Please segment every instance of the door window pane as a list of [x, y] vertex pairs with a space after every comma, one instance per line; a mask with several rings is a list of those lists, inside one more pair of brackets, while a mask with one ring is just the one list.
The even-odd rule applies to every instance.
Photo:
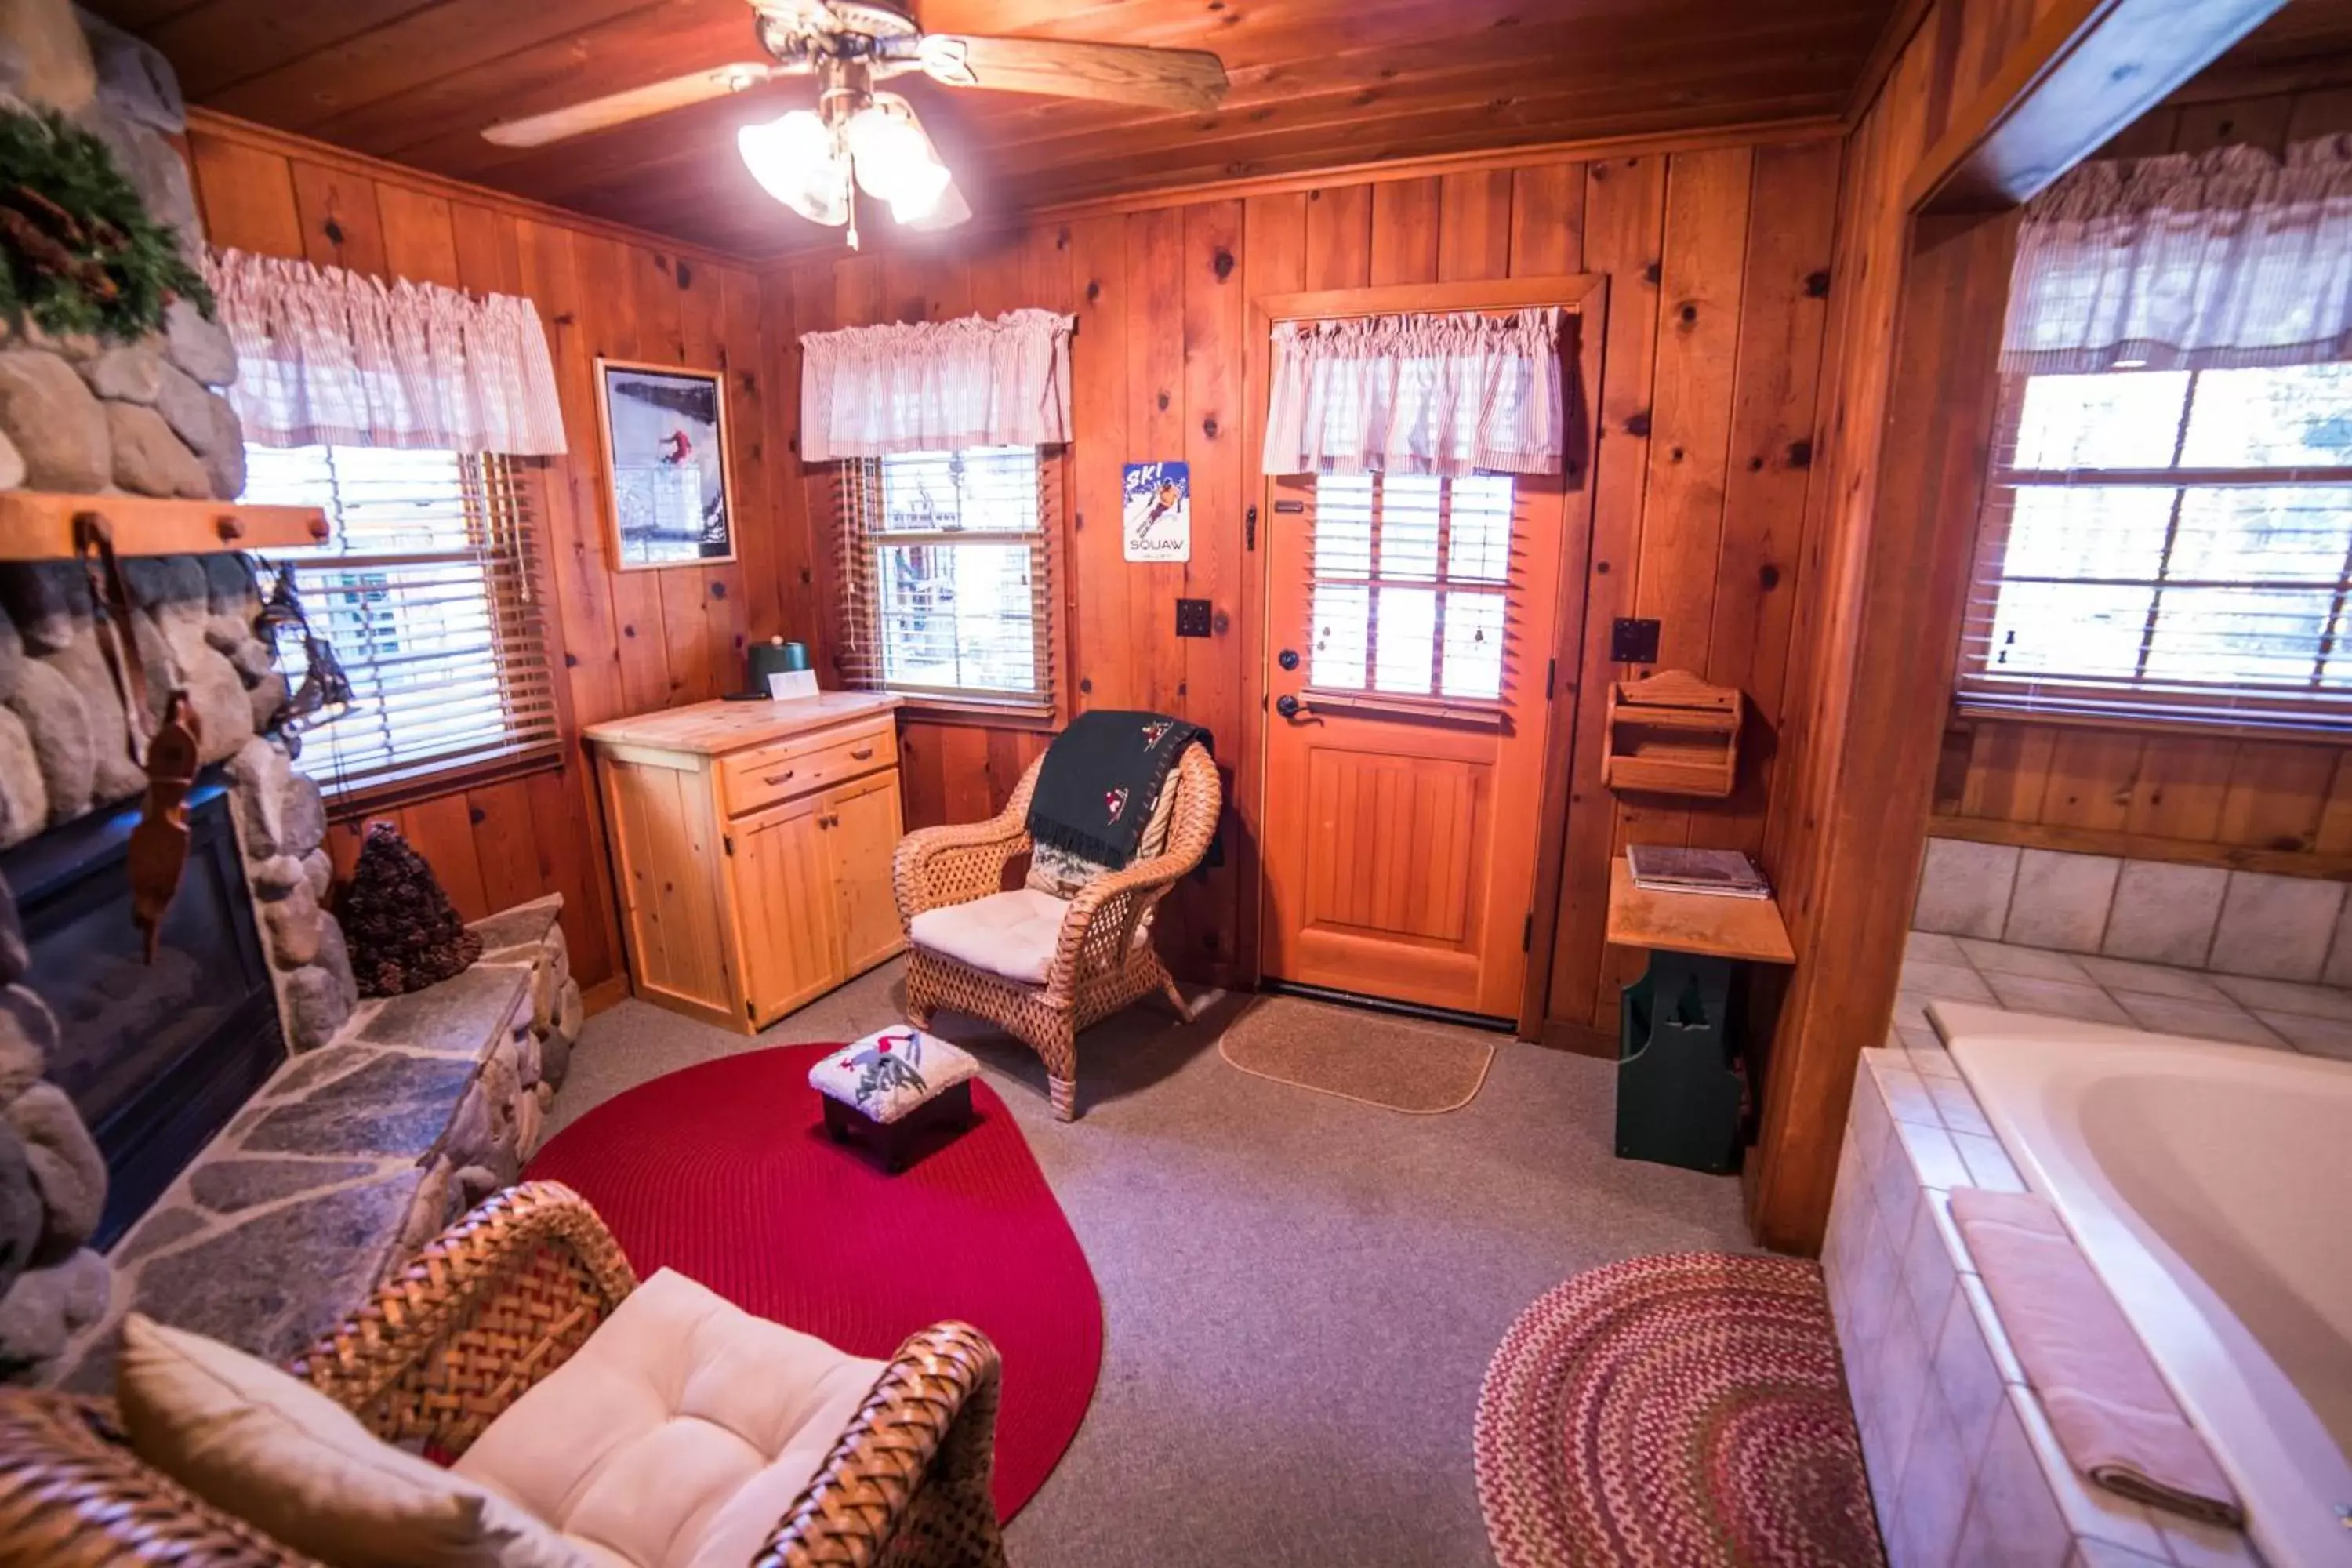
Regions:
[[1456, 480], [1426, 476], [1330, 476], [1318, 479], [1313, 538], [1309, 684], [1323, 689], [1489, 701], [1501, 698], [1503, 636], [1511, 557], [1514, 482], [1508, 476], [1482, 475]]
[[1384, 585], [1379, 590], [1376, 603], [1378, 630], [1373, 684], [1377, 690], [1396, 694], [1426, 695], [1431, 690], [1434, 668], [1437, 592], [1432, 588]]
[[1498, 701], [1501, 694], [1502, 656], [1506, 600], [1500, 593], [1453, 592], [1446, 600], [1444, 649], [1441, 693], [1447, 698]]

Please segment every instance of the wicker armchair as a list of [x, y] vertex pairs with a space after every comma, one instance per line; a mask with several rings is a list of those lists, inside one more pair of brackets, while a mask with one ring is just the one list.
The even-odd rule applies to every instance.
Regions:
[[1048, 1070], [1053, 1114], [1062, 1121], [1074, 1119], [1076, 1033], [1157, 990], [1187, 1023], [1193, 1016], [1142, 926], [1169, 888], [1201, 862], [1214, 832], [1222, 801], [1217, 765], [1203, 746], [1186, 748], [1177, 765], [1175, 797], [1165, 851], [1085, 884], [1063, 915], [1056, 948], [1041, 983], [1009, 977], [926, 947], [913, 936], [913, 921], [925, 911], [998, 894], [1007, 864], [1033, 847], [1025, 819], [1043, 760], [1031, 763], [1003, 811], [989, 822], [921, 829], [902, 838], [895, 855], [893, 889], [910, 942], [905, 995], [908, 1022], [926, 1028], [935, 1009], [946, 1008], [981, 1017], [1009, 1031], [1037, 1052]]
[[[363, 1307], [290, 1367], [389, 1441], [418, 1440], [443, 1455], [461, 1454], [499, 1414], [578, 1350], [636, 1283], [628, 1263], [588, 1203], [557, 1183], [530, 1183], [492, 1196], [443, 1234]], [[989, 1341], [971, 1326], [947, 1321], [906, 1341], [814, 1475], [752, 1559], [753, 1568], [882, 1564], [887, 1568], [1002, 1568], [1004, 1558], [990, 1486], [1000, 1361]], [[198, 1499], [133, 1456], [109, 1400], [26, 1391], [0, 1393], [0, 1565], [97, 1568], [168, 1561], [184, 1568], [317, 1568], [311, 1561]]]

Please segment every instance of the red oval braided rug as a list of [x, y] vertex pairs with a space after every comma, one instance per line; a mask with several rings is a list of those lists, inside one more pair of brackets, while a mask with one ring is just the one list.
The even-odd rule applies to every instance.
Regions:
[[1872, 1568], [1885, 1563], [1820, 1268], [1801, 1259], [1683, 1253], [1638, 1258], [1585, 1272], [1541, 1296], [1514, 1324], [1486, 1372], [1475, 1421], [1475, 1465], [1481, 1508], [1501, 1568], [1561, 1568], [1565, 1565], [1819, 1565], [1822, 1568]]
[[620, 1094], [583, 1117], [544, 1145], [525, 1175], [568, 1184], [594, 1205], [642, 1278], [667, 1265], [698, 1280], [750, 1311], [817, 1336], [853, 1354], [887, 1360], [908, 1333], [945, 1318], [975, 1324], [997, 1345], [1003, 1365], [993, 1489], [1001, 1518], [1009, 1519], [1037, 1491], [1077, 1431], [1096, 1385], [1104, 1339], [1100, 1299], [1086, 1257], [1008, 1110], [982, 1079], [971, 1082], [976, 1124], [895, 1176], [824, 1133], [819, 1096], [807, 1083], [808, 1069], [836, 1045], [807, 1044], [754, 1051], [684, 1068]]

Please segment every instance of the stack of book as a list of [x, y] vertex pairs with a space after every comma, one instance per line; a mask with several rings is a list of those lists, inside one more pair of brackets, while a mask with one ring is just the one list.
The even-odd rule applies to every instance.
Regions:
[[1733, 850], [1685, 848], [1676, 847], [1633, 846], [1627, 848], [1628, 866], [1635, 887], [1647, 890], [1712, 895], [1760, 900], [1771, 897], [1769, 884], [1747, 854]]

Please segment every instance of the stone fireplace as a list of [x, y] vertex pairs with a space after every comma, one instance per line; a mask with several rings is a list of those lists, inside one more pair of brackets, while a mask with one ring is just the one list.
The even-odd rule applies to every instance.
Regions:
[[[480, 921], [484, 960], [455, 979], [412, 995], [361, 1003], [332, 900], [328, 806], [278, 722], [289, 688], [262, 621], [261, 563], [228, 551], [122, 559], [123, 637], [137, 647], [144, 689], [121, 691], [104, 649], [89, 573], [79, 562], [0, 562], [0, 1380], [106, 1387], [121, 1316], [134, 1308], [278, 1357], [362, 1300], [373, 1282], [483, 1193], [513, 1181], [533, 1150], [583, 1014], [552, 897]], [[244, 486], [244, 443], [223, 388], [237, 368], [228, 336], [184, 300], [151, 339], [122, 344], [0, 326], [0, 487], [90, 496], [101, 516], [109, 493], [233, 500]], [[183, 128], [177, 88], [159, 55], [92, 18], [80, 18], [92, 55], [78, 67], [58, 39], [79, 35], [64, 0], [27, 0], [0, 15], [0, 108], [57, 108], [108, 142], [150, 210], [201, 247], [185, 170], [165, 136]], [[131, 924], [124, 849], [147, 785], [132, 744], [184, 690], [199, 721], [203, 771], [188, 799], [191, 850], [151, 963]]]

